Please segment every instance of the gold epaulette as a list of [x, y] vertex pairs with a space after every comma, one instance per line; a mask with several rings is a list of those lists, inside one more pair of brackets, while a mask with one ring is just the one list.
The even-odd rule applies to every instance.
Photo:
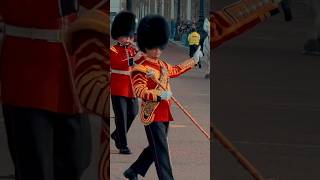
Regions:
[[147, 73], [147, 69], [148, 71], [147, 67], [144, 66], [140, 64], [136, 64], [132, 69], [131, 72], [133, 73], [134, 72], [138, 72]]

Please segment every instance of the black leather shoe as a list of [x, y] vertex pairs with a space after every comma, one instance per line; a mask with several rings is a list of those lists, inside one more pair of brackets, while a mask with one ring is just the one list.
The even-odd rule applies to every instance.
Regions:
[[130, 168], [128, 168], [123, 174], [127, 179], [132, 180], [138, 180], [138, 176], [136, 172], [134, 172], [134, 170]]
[[120, 143], [119, 143], [117, 138], [115, 134], [116, 133], [112, 133], [111, 135], [111, 139], [113, 139], [115, 143], [116, 148], [119, 149], [121, 148]]
[[120, 148], [119, 151], [120, 154], [132, 154], [131, 150], [127, 147], [123, 147], [125, 148]]

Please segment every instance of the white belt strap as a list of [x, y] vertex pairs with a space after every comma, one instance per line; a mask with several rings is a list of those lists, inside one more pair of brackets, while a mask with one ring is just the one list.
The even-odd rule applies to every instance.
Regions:
[[122, 70], [111, 69], [111, 73], [119, 74], [126, 75], [130, 76], [131, 74], [131, 72], [130, 71], [126, 71]]
[[63, 40], [62, 35], [62, 30], [52, 29], [46, 29], [32, 28], [22, 27], [5, 24], [4, 29], [5, 35], [7, 35], [17, 37], [33, 39], [45, 40], [49, 42], [62, 42]]

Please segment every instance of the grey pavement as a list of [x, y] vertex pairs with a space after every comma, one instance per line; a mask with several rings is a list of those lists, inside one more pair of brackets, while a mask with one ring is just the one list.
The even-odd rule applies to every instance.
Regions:
[[[284, 22], [282, 14], [276, 16], [238, 37], [213, 50], [214, 74], [212, 97], [213, 115], [213, 122], [257, 168], [267, 180], [315, 180], [320, 179], [319, 165], [320, 161], [320, 83], [320, 56], [305, 56], [300, 54], [304, 41], [313, 34], [311, 28], [312, 24], [307, 6], [301, 1], [294, 1], [293, 11], [295, 20], [291, 22]], [[211, 147], [212, 158], [211, 165], [213, 180], [251, 180], [251, 177], [227, 151], [214, 141]], [[220, 8], [226, 1], [217, 1]]]
[[[210, 179], [210, 149], [209, 142], [176, 106], [173, 106], [173, 114], [175, 121], [171, 123], [169, 134], [169, 141], [170, 151], [173, 168], [173, 172], [176, 180], [206, 180]], [[204, 69], [195, 69], [179, 78], [173, 79], [170, 82], [173, 90], [173, 94], [187, 110], [189, 110], [194, 117], [199, 120], [200, 124], [209, 132], [210, 114], [210, 80], [203, 78], [204, 74]], [[111, 144], [111, 180], [123, 180], [122, 172], [132, 164], [147, 145], [147, 141], [143, 126], [143, 125], [138, 118], [133, 123], [133, 125], [128, 134], [129, 146], [134, 153], [131, 155], [119, 155], [112, 140]], [[173, 43], [170, 43], [163, 54], [164, 59], [168, 60], [172, 64], [177, 64], [188, 58], [188, 50]], [[156, 173], [154, 164], [149, 170], [145, 178], [140, 178], [147, 180], [154, 180], [158, 179]], [[111, 131], [114, 131], [114, 121], [111, 119]]]

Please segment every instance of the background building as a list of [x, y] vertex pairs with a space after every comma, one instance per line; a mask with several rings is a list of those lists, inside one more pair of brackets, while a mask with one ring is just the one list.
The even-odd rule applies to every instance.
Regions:
[[209, 15], [210, 7], [210, 0], [117, 0], [111, 0], [111, 8], [110, 6], [111, 13], [116, 13], [122, 10], [127, 9], [127, 4], [131, 5], [131, 11], [135, 13], [139, 19], [144, 16], [151, 13], [154, 14], [159, 14], [165, 16], [169, 20], [173, 20], [177, 19], [178, 15], [177, 10], [178, 12], [178, 4], [180, 4], [180, 17], [182, 21], [186, 20], [195, 21], [199, 21], [200, 11], [200, 5], [201, 1], [203, 1], [204, 5], [203, 11], [205, 16]]
[[111, 20], [120, 10], [127, 10], [131, 11], [136, 14], [138, 20], [148, 14], [158, 14], [164, 16], [170, 24], [171, 32], [171, 39], [180, 40], [186, 44], [186, 39], [187, 35], [191, 30], [192, 26], [195, 25], [200, 33], [202, 41], [206, 37], [206, 33], [202, 29], [202, 25], [204, 18], [209, 18], [210, 4], [210, 0], [111, 0], [111, 4], [110, 8], [111, 14]]

